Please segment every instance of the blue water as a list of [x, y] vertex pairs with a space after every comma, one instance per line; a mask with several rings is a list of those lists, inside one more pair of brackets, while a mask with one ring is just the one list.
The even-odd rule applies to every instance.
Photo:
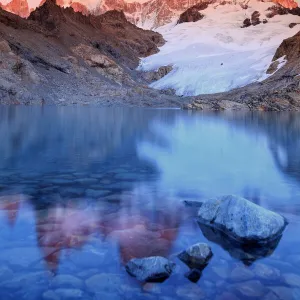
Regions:
[[[300, 118], [300, 114], [276, 113], [209, 113], [168, 110], [82, 107], [0, 107], [0, 299], [164, 299], [208, 299], [225, 300], [250, 299], [279, 300], [300, 299]], [[199, 200], [227, 194], [237, 194], [285, 216], [290, 222], [278, 246], [249, 261], [247, 254], [229, 246], [226, 240], [200, 228], [195, 220], [196, 211], [183, 206], [183, 200]], [[176, 269], [169, 279], [161, 283], [140, 283], [126, 273], [124, 265], [133, 257], [164, 256], [176, 263]], [[189, 269], [175, 255], [197, 242], [206, 242], [211, 246], [214, 255], [197, 283], [190, 282], [185, 276]]]

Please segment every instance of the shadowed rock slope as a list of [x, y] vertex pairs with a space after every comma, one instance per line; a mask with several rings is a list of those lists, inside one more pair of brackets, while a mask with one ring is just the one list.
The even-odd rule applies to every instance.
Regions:
[[24, 19], [0, 9], [0, 103], [5, 104], [87, 104], [117, 104], [148, 105], [150, 98], [153, 105], [174, 106], [174, 98], [163, 93], [147, 88], [144, 82], [135, 70], [139, 62], [139, 58], [156, 53], [164, 41], [161, 35], [151, 31], [143, 30], [128, 22], [122, 12], [110, 11], [100, 16], [85, 16], [80, 13], [76, 13], [72, 8], [61, 8], [52, 0], [47, 0], [43, 5], [29, 15], [29, 19]]

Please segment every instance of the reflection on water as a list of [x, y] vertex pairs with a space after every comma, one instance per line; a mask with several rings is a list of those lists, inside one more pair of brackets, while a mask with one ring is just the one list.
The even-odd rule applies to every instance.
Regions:
[[[248, 299], [300, 299], [300, 242], [297, 235], [300, 223], [300, 119], [298, 114], [208, 114], [171, 110], [76, 108], [50, 108], [1, 107], [0, 115], [0, 299], [208, 299], [225, 300]], [[200, 226], [195, 221], [195, 209], [183, 207], [183, 200], [196, 200], [225, 194], [239, 194], [258, 204], [283, 214], [290, 222], [282, 238], [270, 250], [259, 249], [255, 252], [237, 247], [219, 233]], [[176, 272], [162, 284], [140, 284], [126, 273], [124, 266], [132, 257], [163, 256], [177, 262]], [[190, 269], [175, 257], [178, 253], [197, 242], [207, 242], [212, 248], [214, 255], [196, 284], [184, 276]]]

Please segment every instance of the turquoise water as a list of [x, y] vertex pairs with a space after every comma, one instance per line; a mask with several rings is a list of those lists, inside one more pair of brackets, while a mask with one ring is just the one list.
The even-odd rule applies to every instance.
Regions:
[[[168, 110], [82, 107], [0, 107], [0, 299], [208, 299], [225, 300], [248, 299], [300, 299], [300, 243], [299, 239], [300, 217], [300, 115], [284, 113], [208, 113]], [[196, 210], [184, 207], [183, 200], [200, 200], [224, 194], [236, 194], [284, 215], [290, 222], [277, 246], [249, 260], [249, 254], [228, 244], [226, 239], [199, 227], [195, 220]], [[127, 274], [124, 266], [132, 257], [144, 257], [154, 255], [165, 256], [176, 263], [176, 270], [164, 283], [139, 283]], [[181, 251], [198, 242], [207, 242], [212, 248], [214, 255], [197, 283], [190, 282], [185, 276], [189, 269], [175, 257]]]

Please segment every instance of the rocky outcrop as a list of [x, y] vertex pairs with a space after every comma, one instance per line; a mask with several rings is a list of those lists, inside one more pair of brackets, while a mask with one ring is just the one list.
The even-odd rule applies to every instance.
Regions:
[[70, 6], [75, 12], [79, 12], [83, 14], [84, 15], [89, 15], [90, 13], [90, 12], [86, 6], [79, 2], [72, 2]]
[[177, 23], [178, 24], [184, 23], [187, 22], [196, 22], [204, 18], [204, 15], [200, 13], [198, 9], [194, 7], [192, 7], [188, 9], [180, 15], [178, 20]]
[[156, 81], [162, 78], [168, 74], [173, 70], [173, 67], [170, 65], [166, 66], [159, 67], [157, 71], [142, 72], [141, 74], [144, 79], [149, 83]]
[[251, 26], [252, 24], [250, 19], [248, 18], [246, 18], [243, 22], [243, 24], [241, 28], [246, 28]]
[[1, 52], [3, 53], [7, 53], [11, 52], [11, 49], [7, 41], [5, 40], [0, 40], [0, 54]]
[[134, 85], [133, 79], [114, 61], [107, 56], [103, 54], [99, 53], [99, 51], [93, 47], [87, 45], [81, 44], [71, 49], [71, 50], [78, 56], [84, 59], [85, 62], [91, 67], [96, 69], [99, 73], [108, 78], [120, 84]]
[[261, 23], [260, 18], [260, 13], [258, 11], [254, 11], [251, 16], [251, 23], [254, 27], [255, 26]]
[[[258, 11], [254, 11], [251, 16], [251, 18], [246, 18], [243, 22], [242, 28], [244, 28], [248, 27], [252, 25], [253, 26], [255, 26], [261, 23], [260, 18], [260, 13]], [[264, 24], [267, 23], [265, 19], [263, 22]]]
[[45, 28], [46, 30], [54, 32], [54, 33], [58, 34], [62, 22], [66, 22], [66, 18], [63, 11], [65, 11], [60, 6], [56, 5], [56, 1], [54, 0], [47, 0], [43, 5], [39, 7], [31, 13], [28, 19], [37, 23], [41, 26]]
[[295, 26], [300, 24], [300, 23], [290, 23], [289, 26], [289, 28], [294, 28]]
[[272, 62], [267, 71], [267, 74], [272, 74], [278, 70], [281, 61], [285, 61], [283, 62], [289, 61], [291, 65], [292, 64], [298, 64], [298, 62], [297, 62], [300, 58], [300, 32], [294, 36], [283, 41], [276, 51], [276, 52], [273, 58]]
[[277, 15], [285, 15], [290, 14], [300, 16], [300, 9], [298, 6], [291, 8], [287, 8], [283, 6], [274, 5], [274, 6], [269, 7], [267, 10], [266, 17], [268, 18], [272, 18]]
[[193, 6], [192, 6], [186, 10], [181, 14], [180, 14], [177, 24], [180, 24], [186, 22], [196, 22], [204, 18], [204, 15], [199, 11], [205, 10], [210, 5], [217, 1], [211, 0], [207, 0], [209, 1], [202, 1]]
[[0, 103], [11, 104], [53, 104], [64, 105], [78, 103], [100, 103], [104, 105], [115, 103], [131, 105], [137, 104], [157, 105], [170, 107], [179, 105], [175, 97], [162, 92], [151, 89], [146, 86], [147, 82], [141, 77], [136, 69], [141, 57], [156, 53], [164, 41], [161, 35], [152, 31], [140, 29], [126, 20], [124, 13], [117, 11], [108, 12], [100, 16], [86, 16], [69, 8], [63, 8], [55, 4], [54, 0], [47, 0], [44, 4], [31, 14], [29, 18], [25, 19], [0, 9], [0, 35], [2, 39], [1, 48], [0, 97]]
[[130, 275], [134, 277], [140, 281], [155, 282], [162, 282], [170, 276], [173, 271], [175, 267], [175, 263], [173, 263], [167, 259], [159, 256], [153, 256], [155, 257], [150, 257], [137, 259], [133, 259], [128, 262], [126, 266], [126, 270]]
[[191, 268], [193, 269], [197, 269], [202, 270], [206, 267], [213, 254], [210, 247], [206, 244], [204, 243], [199, 243], [190, 247], [178, 255], [178, 258]]
[[273, 61], [275, 61], [280, 58], [284, 56], [285, 56], [288, 61], [292, 61], [298, 59], [300, 59], [300, 32], [297, 33], [297, 34], [290, 38], [284, 40], [280, 45], [276, 51], [274, 57], [273, 56]]
[[225, 233], [225, 234], [241, 243], [249, 245], [263, 245], [273, 241], [280, 237], [286, 226], [287, 222], [283, 217], [278, 214], [263, 208], [243, 198], [235, 196], [224, 196], [224, 197], [212, 199], [204, 202], [200, 208], [198, 214], [198, 222], [217, 229]]

